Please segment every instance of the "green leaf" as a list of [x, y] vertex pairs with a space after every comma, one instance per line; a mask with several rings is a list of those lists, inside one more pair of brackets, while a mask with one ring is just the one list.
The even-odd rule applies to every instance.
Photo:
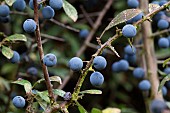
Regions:
[[106, 30], [108, 30], [113, 27], [119, 24], [127, 21], [138, 15], [138, 14], [142, 12], [140, 9], [129, 9], [125, 10], [118, 14], [109, 24], [105, 29]]
[[163, 76], [166, 76], [167, 74], [158, 69], [158, 73]]
[[9, 59], [11, 59], [13, 56], [13, 49], [12, 51], [9, 47], [3, 46], [2, 47], [2, 54]]
[[101, 110], [96, 108], [92, 108], [91, 113], [102, 113], [102, 111]]
[[64, 96], [66, 92], [62, 90], [58, 89], [53, 89], [53, 93], [56, 95], [58, 95], [62, 97], [64, 97]]
[[102, 94], [102, 91], [100, 90], [86, 90], [79, 92], [82, 94], [86, 93], [87, 94]]
[[77, 11], [70, 3], [65, 0], [63, 0], [63, 7], [65, 12], [74, 22], [78, 19], [78, 15]]
[[13, 35], [12, 35], [6, 38], [7, 40], [16, 41], [27, 41], [27, 39], [25, 35], [21, 34], [15, 34]]
[[1, 90], [3, 86], [4, 87], [9, 91], [10, 89], [10, 85], [8, 81], [9, 80], [7, 80], [0, 76], [0, 86]]
[[6, 3], [10, 6], [14, 5], [12, 4], [17, 0], [5, 0]]
[[170, 58], [169, 58], [165, 60], [163, 64], [163, 66], [164, 68], [166, 64], [168, 64], [166, 63], [170, 61]]
[[84, 108], [82, 105], [80, 105], [78, 101], [76, 101], [76, 105], [77, 105], [80, 112], [81, 113], [88, 113]]
[[50, 99], [48, 93], [48, 91], [38, 92], [40, 91], [36, 90], [36, 94], [40, 96], [40, 98], [47, 102], [48, 103], [50, 103]]
[[[50, 81], [55, 81], [61, 84], [62, 84], [61, 78], [58, 76], [53, 76], [49, 77]], [[42, 79], [41, 79], [34, 83], [33, 87], [34, 87], [38, 84], [45, 80], [43, 77]]]
[[47, 102], [42, 100], [39, 96], [35, 96], [35, 98], [39, 104], [43, 109], [44, 111], [47, 107]]
[[21, 79], [23, 80], [18, 80], [11, 83], [22, 85], [23, 85], [26, 92], [27, 93], [31, 92], [32, 88], [32, 87], [31, 83], [27, 80], [25, 80]]
[[158, 92], [161, 91], [162, 87], [164, 86], [165, 82], [170, 80], [170, 74], [166, 75], [168, 76], [165, 76], [159, 85], [158, 90]]
[[103, 110], [102, 109], [102, 113], [121, 113], [121, 110], [117, 108], [107, 108]]

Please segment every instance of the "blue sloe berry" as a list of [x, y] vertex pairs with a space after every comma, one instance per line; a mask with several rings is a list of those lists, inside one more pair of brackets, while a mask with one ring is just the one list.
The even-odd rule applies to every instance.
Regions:
[[1, 17], [0, 15], [0, 22], [4, 23], [8, 23], [10, 20], [10, 16], [9, 15], [5, 17]]
[[118, 66], [120, 71], [127, 71], [129, 68], [129, 63], [125, 60], [123, 59], [118, 62]]
[[107, 62], [105, 58], [101, 56], [96, 56], [93, 61], [94, 66], [97, 70], [101, 70], [105, 68], [107, 64]]
[[0, 16], [5, 17], [9, 15], [10, 11], [9, 7], [6, 5], [0, 5]]
[[127, 5], [131, 8], [137, 8], [139, 5], [139, 1], [137, 0], [128, 0], [127, 3]]
[[55, 55], [51, 53], [47, 54], [46, 54], [43, 59], [43, 62], [46, 66], [51, 67], [56, 65], [57, 61], [57, 59]]
[[167, 94], [167, 89], [164, 85], [162, 88], [162, 92], [163, 96], [166, 96]]
[[140, 13], [132, 19], [134, 20], [132, 21], [136, 22], [141, 19], [142, 19], [142, 18], [144, 15], [144, 13]]
[[127, 45], [124, 49], [125, 54], [132, 55], [134, 55], [136, 53], [136, 49], [133, 45], [132, 47], [129, 45]]
[[166, 38], [160, 38], [158, 41], [158, 46], [161, 48], [168, 48], [170, 44], [169, 45], [169, 40]]
[[134, 69], [133, 72], [133, 76], [136, 78], [143, 78], [145, 74], [145, 73], [144, 69], [140, 67], [138, 67]]
[[135, 36], [136, 36], [137, 31], [136, 30], [135, 26], [131, 25], [132, 24], [128, 24], [124, 26], [122, 30], [122, 33], [124, 37], [131, 38]]
[[37, 75], [38, 73], [38, 72], [37, 68], [33, 67], [31, 67], [27, 69], [27, 73], [31, 75]]
[[165, 110], [167, 107], [167, 106], [165, 102], [161, 100], [156, 99], [152, 101], [150, 105], [151, 112], [154, 113], [162, 113], [164, 109]]
[[76, 57], [72, 57], [74, 58], [71, 58], [68, 64], [69, 68], [74, 71], [80, 71], [81, 70], [83, 66], [83, 62], [80, 58]]
[[31, 33], [35, 31], [36, 27], [36, 24], [34, 20], [32, 19], [28, 19], [24, 21], [26, 22], [23, 23], [23, 28], [27, 33]]
[[167, 29], [169, 26], [169, 22], [168, 21], [164, 19], [160, 19], [157, 24], [158, 28], [163, 29]]
[[63, 97], [65, 101], [67, 101], [71, 99], [72, 97], [71, 93], [70, 92], [66, 92], [64, 95], [64, 97]]
[[137, 60], [136, 55], [137, 54], [131, 55], [125, 54], [124, 59], [126, 60], [131, 64], [135, 64], [136, 62], [136, 58]]
[[165, 12], [163, 11], [162, 11], [158, 12], [158, 13], [154, 15], [153, 19], [157, 22], [158, 21], [164, 16], [165, 16]]
[[43, 8], [42, 11], [42, 15], [44, 19], [49, 19], [53, 18], [55, 14], [54, 9], [49, 6], [47, 6]]
[[159, 5], [161, 6], [165, 4], [166, 2], [167, 4], [167, 0], [160, 0]]
[[20, 60], [20, 56], [18, 52], [17, 51], [13, 51], [13, 57], [9, 60], [13, 63], [18, 63]]
[[15, 96], [12, 101], [13, 105], [18, 108], [23, 108], [25, 105], [25, 99], [21, 96]]
[[25, 0], [16, 0], [13, 4], [13, 8], [18, 11], [23, 11], [26, 7], [26, 5]]
[[58, 10], [62, 8], [63, 6], [63, 0], [50, 0], [49, 3], [49, 4], [53, 9]]
[[[33, 11], [34, 9], [34, 7], [33, 0], [30, 0], [29, 2], [29, 6]], [[40, 3], [38, 6], [38, 8], [39, 10], [42, 6]], [[41, 0], [37, 0], [37, 2], [41, 2]]]
[[139, 84], [138, 86], [140, 90], [144, 91], [148, 91], [151, 87], [151, 85], [149, 81], [147, 80], [142, 80]]
[[89, 32], [87, 29], [82, 29], [79, 33], [80, 38], [86, 38], [88, 36]]
[[164, 69], [163, 72], [167, 74], [170, 74], [170, 67], [168, 67]]
[[103, 84], [104, 80], [104, 79], [103, 75], [99, 72], [93, 72], [90, 77], [90, 83], [94, 86], [101, 86]]
[[119, 72], [120, 70], [119, 66], [119, 62], [114, 62], [112, 65], [112, 71], [115, 72]]

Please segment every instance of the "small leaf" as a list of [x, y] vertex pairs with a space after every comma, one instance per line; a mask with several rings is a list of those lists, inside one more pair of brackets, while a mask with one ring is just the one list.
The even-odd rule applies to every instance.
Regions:
[[5, 0], [6, 3], [10, 6], [14, 5], [12, 4], [17, 0]]
[[166, 63], [170, 61], [170, 58], [169, 58], [165, 60], [163, 64], [163, 66], [164, 68], [166, 64], [168, 64]]
[[32, 86], [30, 82], [26, 80], [25, 80], [21, 79], [23, 80], [18, 80], [11, 83], [22, 85], [23, 85], [26, 92], [27, 93], [28, 93], [32, 90]]
[[161, 91], [162, 88], [166, 82], [167, 81], [169, 81], [170, 79], [170, 74], [166, 75], [168, 76], [165, 76], [159, 85], [158, 90], [158, 92]]
[[158, 69], [158, 73], [163, 76], [166, 76], [167, 74]]
[[150, 3], [149, 6], [149, 13], [153, 12], [154, 11], [160, 7], [158, 4]]
[[15, 34], [13, 35], [12, 35], [6, 38], [7, 40], [16, 41], [27, 41], [27, 39], [25, 35], [21, 34]]
[[81, 113], [88, 113], [84, 108], [83, 106], [79, 104], [80, 103], [76, 101], [76, 105], [77, 105], [80, 112]]
[[9, 80], [7, 80], [2, 77], [0, 77], [0, 86], [2, 89], [1, 85], [7, 89], [9, 92], [10, 88], [10, 85], [8, 81]]
[[39, 104], [43, 109], [44, 111], [47, 107], [47, 102], [43, 101], [39, 96], [35, 96], [35, 98]]
[[101, 110], [96, 108], [92, 108], [91, 113], [102, 113], [102, 111]]
[[140, 13], [143, 12], [139, 9], [129, 9], [125, 10], [118, 14], [109, 24], [105, 29], [105, 31], [108, 30], [114, 26], [115, 26], [121, 23], [126, 22], [126, 21], [131, 19], [132, 18], [136, 16]]
[[78, 19], [78, 15], [77, 11], [70, 3], [65, 0], [63, 0], [63, 7], [65, 12], [74, 22]]
[[64, 97], [64, 96], [66, 92], [62, 90], [58, 89], [53, 89], [53, 93], [56, 95], [58, 95], [62, 97]]
[[38, 92], [40, 91], [36, 90], [36, 94], [40, 96], [40, 98], [47, 102], [48, 103], [50, 103], [50, 99], [48, 95], [48, 91]]
[[102, 109], [102, 113], [121, 113], [121, 110], [117, 108], [107, 108], [103, 110]]
[[86, 90], [79, 92], [82, 94], [86, 93], [87, 94], [102, 94], [102, 91], [100, 90]]
[[9, 59], [11, 59], [13, 55], [13, 49], [12, 51], [9, 47], [3, 46], [2, 47], [2, 54]]

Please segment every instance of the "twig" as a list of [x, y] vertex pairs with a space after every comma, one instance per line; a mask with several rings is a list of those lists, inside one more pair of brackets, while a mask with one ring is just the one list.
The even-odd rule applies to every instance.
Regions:
[[43, 49], [42, 45], [40, 32], [39, 23], [38, 7], [37, 0], [33, 0], [34, 8], [34, 19], [37, 25], [36, 24], [36, 29], [35, 33], [37, 41], [38, 49], [41, 62], [42, 69], [44, 74], [45, 82], [48, 90], [49, 96], [53, 104], [55, 101], [54, 96], [51, 83], [49, 77], [48, 71], [47, 68], [42, 62], [44, 55]]
[[[164, 62], [165, 61], [159, 60], [157, 60], [157, 64], [163, 64]], [[170, 64], [170, 62], [165, 63], [168, 65]]]
[[82, 11], [82, 12], [84, 15], [86, 19], [89, 23], [92, 27], [93, 26], [93, 22], [91, 18], [90, 18], [88, 14], [85, 10], [83, 6], [81, 4], [80, 8]]
[[103, 9], [100, 13], [99, 16], [94, 24], [93, 28], [86, 39], [83, 45], [77, 53], [76, 57], [77, 56], [80, 56], [86, 49], [87, 48], [87, 44], [90, 43], [90, 42], [92, 39], [96, 31], [100, 25], [103, 18], [106, 13], [112, 4], [113, 2], [113, 0], [108, 0], [108, 1]]
[[64, 42], [66, 41], [62, 38], [56, 37], [57, 36], [52, 36], [47, 34], [41, 33], [41, 36], [46, 38], [58, 41]]
[[27, 16], [30, 14], [22, 12], [15, 11], [11, 11], [10, 14], [20, 15]]
[[75, 32], [80, 32], [80, 30], [72, 27], [59, 22], [59, 21], [52, 19], [50, 19], [50, 21], [64, 28], [71, 30]]
[[[101, 13], [99, 12], [96, 12], [92, 13], [87, 13], [89, 17], [97, 16]], [[79, 14], [78, 17], [80, 18], [84, 18], [85, 17], [84, 14]]]
[[151, 35], [151, 37], [155, 37], [160, 35], [166, 33], [170, 32], [170, 29], [167, 29], [163, 30], [156, 32]]

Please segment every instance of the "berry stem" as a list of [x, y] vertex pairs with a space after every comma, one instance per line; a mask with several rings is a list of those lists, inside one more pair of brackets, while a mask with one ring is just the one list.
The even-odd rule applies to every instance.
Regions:
[[40, 31], [39, 22], [38, 18], [39, 20], [38, 9], [38, 5], [37, 0], [33, 0], [34, 8], [34, 19], [36, 23], [36, 28], [35, 32], [37, 43], [37, 45], [38, 49], [41, 62], [42, 69], [44, 74], [45, 82], [48, 90], [49, 96], [53, 104], [54, 101], [55, 103], [55, 100], [52, 87], [49, 77], [48, 70], [46, 66], [42, 63], [42, 60], [44, 56], [43, 48], [42, 45]]

